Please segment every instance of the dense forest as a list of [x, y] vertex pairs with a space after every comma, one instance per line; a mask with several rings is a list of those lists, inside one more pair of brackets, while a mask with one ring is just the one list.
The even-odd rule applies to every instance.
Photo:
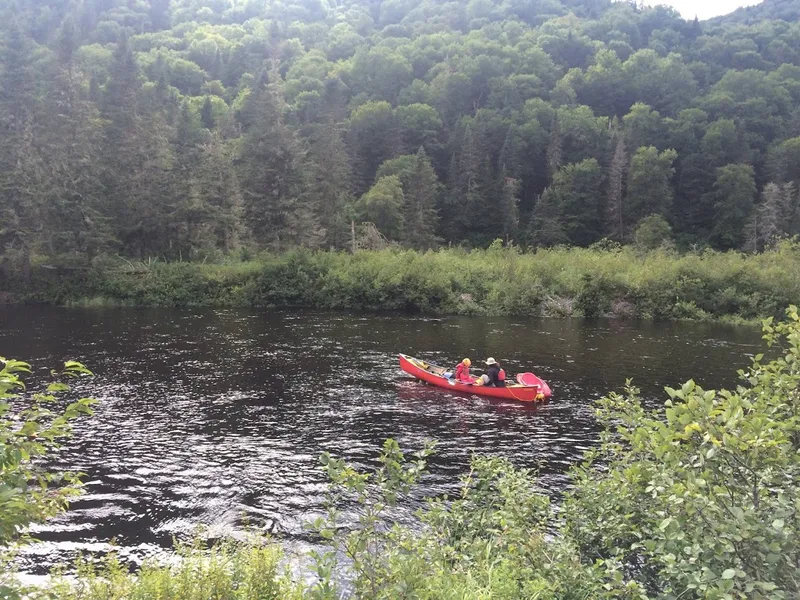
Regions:
[[800, 27], [797, 1], [776, 0], [708, 22], [688, 21], [668, 7], [643, 8], [638, 2], [597, 0], [131, 0], [1, 0], [0, 5], [0, 241], [5, 265], [25, 269], [35, 256], [70, 257], [86, 262], [108, 252], [134, 258], [209, 259], [229, 253], [294, 247], [349, 248], [355, 236], [350, 222], [375, 224], [357, 230], [358, 238], [422, 249], [444, 244], [483, 246], [498, 238], [534, 247], [562, 244], [588, 246], [605, 238], [626, 244], [644, 227], [648, 235], [672, 238], [680, 247], [761, 250], [777, 238], [800, 233]]

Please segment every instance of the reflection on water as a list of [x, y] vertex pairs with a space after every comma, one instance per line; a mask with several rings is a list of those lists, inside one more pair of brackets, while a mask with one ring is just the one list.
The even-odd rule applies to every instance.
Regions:
[[[759, 347], [759, 333], [756, 329], [690, 324], [636, 324], [617, 322], [412, 317], [397, 315], [353, 315], [314, 312], [184, 311], [120, 309], [80, 310], [33, 307], [0, 307], [0, 355], [34, 361], [38, 376], [67, 359], [82, 359], [97, 375], [81, 387], [102, 401], [94, 418], [79, 423], [75, 437], [56, 460], [58, 467], [86, 472], [86, 492], [65, 515], [36, 530], [41, 541], [23, 557], [23, 569], [37, 573], [84, 550], [105, 551], [114, 539], [123, 558], [136, 561], [171, 545], [172, 539], [205, 524], [213, 535], [236, 535], [245, 523], [266, 529], [290, 545], [307, 542], [302, 523], [322, 507], [325, 479], [316, 459], [324, 449], [363, 465], [371, 465], [384, 438], [396, 437], [404, 448], [417, 449], [428, 438], [440, 441], [424, 491], [433, 495], [451, 490], [474, 452], [508, 456], [518, 465], [538, 468], [544, 488], [556, 492], [565, 486], [565, 472], [597, 438], [591, 403], [610, 389], [618, 389], [631, 376], [651, 402], [656, 402], [661, 388], [692, 377], [706, 387], [733, 383], [735, 373]], [[474, 361], [495, 355], [509, 372], [533, 370], [549, 382], [555, 394], [549, 405], [533, 406], [453, 393], [416, 382], [399, 370], [396, 356], [400, 351], [449, 365], [468, 355]]]

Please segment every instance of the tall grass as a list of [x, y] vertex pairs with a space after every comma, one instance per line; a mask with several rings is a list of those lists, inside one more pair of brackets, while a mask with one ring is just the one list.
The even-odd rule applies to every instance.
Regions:
[[79, 564], [76, 576], [69, 579], [57, 578], [52, 585], [32, 592], [34, 599], [38, 596], [66, 600], [288, 600], [300, 597], [300, 589], [281, 566], [283, 554], [277, 545], [225, 542], [206, 550], [199, 544], [180, 546], [173, 566], [157, 562], [146, 563], [135, 575], [113, 558], [109, 559], [99, 569], [88, 563]]
[[354, 254], [297, 250], [282, 254], [264, 254], [248, 262], [213, 264], [153, 262], [136, 266], [108, 263], [87, 271], [36, 269], [29, 283], [7, 279], [3, 290], [24, 301], [64, 304], [161, 306], [166, 307], [309, 307], [329, 309], [396, 310], [443, 314], [554, 316], [610, 316], [656, 319], [708, 319], [751, 320], [779, 314], [783, 306], [800, 301], [800, 244], [785, 242], [774, 250], [758, 255], [711, 252], [680, 255], [661, 250], [643, 254], [631, 248], [609, 250], [562, 248], [525, 253], [515, 248], [492, 247], [486, 250], [448, 249], [423, 253], [394, 249]]

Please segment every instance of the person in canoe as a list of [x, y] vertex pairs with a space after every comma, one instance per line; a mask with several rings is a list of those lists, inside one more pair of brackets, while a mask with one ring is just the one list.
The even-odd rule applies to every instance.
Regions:
[[486, 373], [479, 378], [479, 385], [498, 387], [506, 387], [505, 379], [506, 375], [505, 372], [494, 358], [490, 357], [484, 362], [488, 366]]
[[460, 362], [456, 368], [455, 373], [455, 378], [457, 382], [462, 383], [466, 383], [470, 384], [473, 383], [474, 379], [470, 374], [469, 371], [471, 365], [471, 361], [469, 358], [465, 358]]

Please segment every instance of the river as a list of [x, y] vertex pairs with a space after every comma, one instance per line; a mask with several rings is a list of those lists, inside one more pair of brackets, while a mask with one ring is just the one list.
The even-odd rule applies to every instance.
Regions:
[[[317, 460], [323, 450], [363, 465], [372, 465], [382, 440], [394, 436], [405, 449], [417, 449], [429, 438], [440, 442], [422, 491], [434, 495], [452, 490], [474, 452], [506, 456], [520, 466], [538, 468], [544, 490], [556, 495], [566, 484], [565, 473], [598, 438], [591, 404], [609, 390], [619, 390], [629, 376], [652, 405], [662, 402], [664, 385], [676, 385], [691, 377], [706, 387], [735, 384], [736, 374], [760, 348], [760, 332], [754, 328], [704, 324], [454, 317], [432, 318], [392, 314], [363, 315], [317, 312], [268, 312], [252, 310], [63, 309], [46, 307], [0, 307], [0, 355], [34, 362], [36, 381], [45, 382], [48, 370], [71, 358], [83, 361], [97, 375], [78, 386], [100, 400], [94, 417], [82, 421], [53, 466], [85, 472], [85, 494], [62, 516], [35, 530], [38, 540], [19, 559], [23, 572], [40, 573], [85, 551], [107, 553], [113, 542], [122, 559], [136, 563], [171, 546], [173, 537], [186, 537], [203, 524], [211, 536], [238, 535], [246, 525], [267, 530], [289, 547], [309, 543], [302, 523], [322, 508], [325, 479]], [[414, 381], [398, 370], [398, 351], [450, 365], [468, 355], [474, 362], [494, 355], [510, 373], [531, 369], [549, 382], [555, 395], [547, 405], [533, 406], [455, 394]]]

